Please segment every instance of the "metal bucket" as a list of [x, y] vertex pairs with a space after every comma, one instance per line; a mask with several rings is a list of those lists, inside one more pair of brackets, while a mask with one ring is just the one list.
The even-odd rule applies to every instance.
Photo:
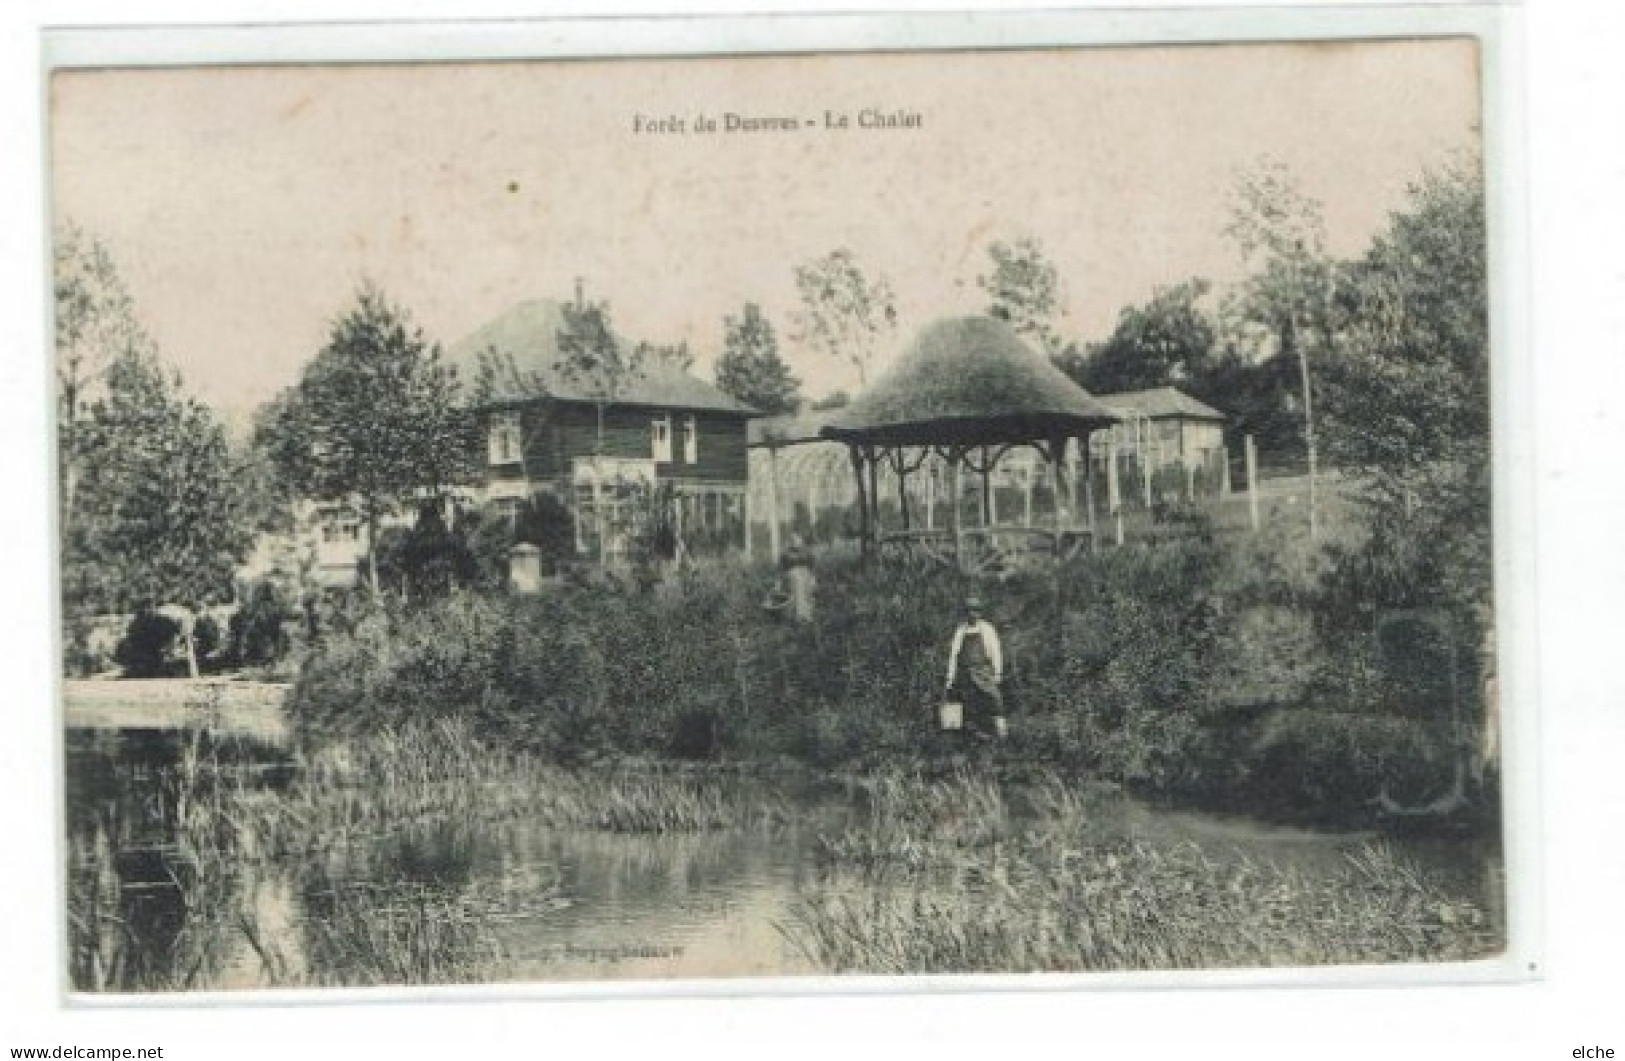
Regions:
[[939, 704], [939, 722], [941, 730], [960, 730], [963, 726], [963, 704], [949, 701]]

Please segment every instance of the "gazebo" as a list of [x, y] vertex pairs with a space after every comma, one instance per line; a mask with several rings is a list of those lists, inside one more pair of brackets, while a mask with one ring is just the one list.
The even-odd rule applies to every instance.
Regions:
[[[1002, 537], [1019, 536], [1062, 553], [1088, 539], [1069, 519], [1063, 472], [1069, 440], [1076, 438], [1085, 452], [1089, 434], [1122, 419], [1022, 341], [1007, 322], [987, 317], [941, 319], [922, 330], [887, 373], [846, 407], [832, 412], [819, 434], [845, 444], [858, 485], [860, 536], [866, 554], [890, 543], [918, 548], [969, 571], [976, 566], [975, 545], [984, 556]], [[992, 520], [992, 474], [1000, 458], [1021, 445], [1034, 447], [1048, 463], [1055, 499], [1052, 527], [995, 527]], [[934, 454], [946, 463], [950, 480], [949, 524], [944, 532], [912, 528], [905, 480]], [[898, 480], [902, 529], [884, 534], [879, 525], [878, 469], [887, 462]], [[960, 512], [964, 468], [981, 476], [981, 526], [973, 532], [964, 527]]]

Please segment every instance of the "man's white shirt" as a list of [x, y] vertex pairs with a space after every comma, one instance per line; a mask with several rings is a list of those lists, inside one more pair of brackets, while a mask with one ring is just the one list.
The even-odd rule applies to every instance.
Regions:
[[984, 619], [971, 623], [960, 624], [953, 637], [948, 664], [948, 682], [952, 683], [956, 675], [958, 658], [964, 640], [967, 635], [974, 633], [980, 634], [996, 680], [1002, 680], [1002, 647], [998, 636], [992, 625]]

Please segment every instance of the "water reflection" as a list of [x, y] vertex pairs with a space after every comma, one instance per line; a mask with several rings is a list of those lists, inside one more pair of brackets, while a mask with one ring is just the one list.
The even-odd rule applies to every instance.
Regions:
[[[220, 776], [262, 788], [285, 785], [294, 767], [285, 754], [265, 745], [211, 741], [195, 732], [70, 733], [68, 768], [70, 961], [73, 986], [85, 991], [138, 991], [320, 985], [746, 976], [819, 973], [779, 932], [799, 891], [821, 888], [817, 838], [863, 816], [864, 789], [832, 787], [802, 794], [793, 823], [775, 828], [646, 835], [556, 829], [533, 821], [425, 820], [387, 834], [286, 859], [256, 852], [214, 861], [186, 834], [183, 798], [204, 798]], [[1252, 858], [1320, 874], [1334, 871], [1369, 836], [1340, 837], [1160, 810], [1122, 799], [1105, 807], [1089, 828], [1164, 843], [1194, 843], [1216, 858]], [[1407, 840], [1403, 850], [1500, 917], [1499, 850], [1483, 840]]]

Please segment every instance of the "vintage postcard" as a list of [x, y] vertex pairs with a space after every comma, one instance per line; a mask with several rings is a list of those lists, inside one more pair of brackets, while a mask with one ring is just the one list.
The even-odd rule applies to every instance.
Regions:
[[782, 980], [866, 975], [1129, 974], [1503, 978], [1523, 972], [1517, 850], [1528, 844], [1505, 768], [1525, 711], [1506, 678], [1505, 422], [1500, 219], [1505, 199], [1495, 24], [1464, 8], [1357, 26], [1301, 12], [1172, 20], [897, 18], [887, 36], [836, 18], [402, 31], [396, 52], [310, 28], [300, 42], [175, 31], [144, 53], [113, 32], [51, 42], [48, 162], [54, 290], [64, 752], [64, 979], [76, 997], [360, 987]]

